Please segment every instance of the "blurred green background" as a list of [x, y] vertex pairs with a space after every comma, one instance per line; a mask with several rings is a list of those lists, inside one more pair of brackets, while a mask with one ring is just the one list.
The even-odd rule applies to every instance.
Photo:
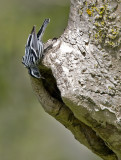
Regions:
[[0, 0], [0, 160], [74, 160], [99, 160], [99, 158], [97, 157], [86, 148], [80, 144], [76, 141], [71, 133], [67, 130], [61, 124], [51, 117], [46, 113], [45, 113], [34, 94], [32, 90], [29, 78], [27, 71], [21, 63], [21, 59], [24, 54], [24, 50], [27, 38], [34, 24], [39, 28], [45, 18], [50, 18], [51, 22], [47, 29], [43, 40], [45, 41], [54, 37], [59, 37], [63, 32], [66, 26], [69, 12], [69, 0]]

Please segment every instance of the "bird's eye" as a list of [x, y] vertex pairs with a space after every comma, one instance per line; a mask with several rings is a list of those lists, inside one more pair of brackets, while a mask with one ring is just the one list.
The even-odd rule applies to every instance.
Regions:
[[34, 74], [38, 79], [40, 76], [39, 72], [34, 72]]

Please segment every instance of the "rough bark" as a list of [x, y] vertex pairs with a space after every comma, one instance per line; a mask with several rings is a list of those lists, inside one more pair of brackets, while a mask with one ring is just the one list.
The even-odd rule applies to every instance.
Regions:
[[39, 100], [46, 112], [47, 112], [64, 125], [68, 129], [70, 130], [78, 141], [86, 146], [96, 154], [105, 160], [117, 160], [121, 159], [121, 15], [121, 1], [115, 0], [71, 0], [71, 5], [68, 25], [61, 38], [50, 40], [45, 44], [45, 55], [39, 67], [42, 75], [46, 79], [36, 79], [31, 77], [31, 82], [34, 90]]

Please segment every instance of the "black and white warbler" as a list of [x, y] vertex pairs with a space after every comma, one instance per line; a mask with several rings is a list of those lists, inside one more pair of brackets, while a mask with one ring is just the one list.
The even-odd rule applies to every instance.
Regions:
[[22, 62], [28, 70], [29, 74], [34, 77], [37, 78], [42, 78], [42, 77], [39, 71], [38, 65], [43, 55], [44, 50], [44, 46], [42, 42], [42, 37], [47, 26], [47, 25], [50, 21], [50, 19], [45, 19], [40, 29], [36, 35], [35, 27], [34, 25], [30, 35], [29, 36], [27, 40], [27, 43], [25, 47], [25, 55], [23, 57]]

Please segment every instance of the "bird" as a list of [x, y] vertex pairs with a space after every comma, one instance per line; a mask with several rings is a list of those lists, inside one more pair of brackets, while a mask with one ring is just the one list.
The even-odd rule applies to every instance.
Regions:
[[22, 58], [22, 62], [24, 65], [28, 70], [28, 72], [32, 77], [37, 78], [43, 78], [40, 73], [38, 66], [40, 61], [42, 58], [44, 54], [44, 45], [42, 41], [42, 38], [45, 30], [47, 26], [50, 21], [50, 19], [45, 19], [37, 34], [36, 33], [35, 24], [33, 27], [31, 32], [28, 37], [27, 42], [25, 46], [25, 54]]

